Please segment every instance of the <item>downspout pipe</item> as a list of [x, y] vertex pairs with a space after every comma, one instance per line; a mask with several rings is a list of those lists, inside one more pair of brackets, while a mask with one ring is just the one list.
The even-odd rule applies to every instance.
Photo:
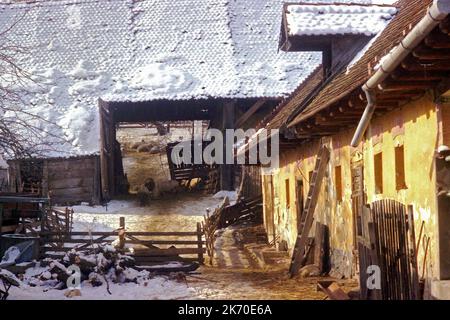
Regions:
[[374, 91], [401, 63], [425, 38], [435, 27], [449, 15], [450, 11], [450, 0], [434, 0], [432, 4], [429, 8], [426, 15], [411, 31], [401, 42], [398, 46], [394, 48], [391, 52], [383, 61], [378, 69], [361, 88], [365, 93], [367, 101], [367, 105], [358, 125], [351, 142], [351, 147], [357, 147], [361, 141], [366, 130], [370, 123], [372, 117], [376, 108], [376, 103], [374, 95]]

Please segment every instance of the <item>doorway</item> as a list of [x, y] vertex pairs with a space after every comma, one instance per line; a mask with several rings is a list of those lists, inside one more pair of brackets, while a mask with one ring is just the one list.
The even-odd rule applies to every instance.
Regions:
[[265, 206], [264, 211], [265, 215], [264, 220], [265, 227], [267, 234], [268, 240], [270, 244], [275, 245], [276, 243], [276, 236], [274, 216], [274, 193], [273, 178], [271, 175], [267, 175], [264, 180], [265, 196], [264, 206]]

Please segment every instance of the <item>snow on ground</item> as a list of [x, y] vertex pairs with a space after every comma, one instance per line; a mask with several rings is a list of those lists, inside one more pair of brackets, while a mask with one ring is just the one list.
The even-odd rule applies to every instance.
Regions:
[[[115, 300], [156, 300], [189, 299], [195, 297], [195, 289], [188, 287], [185, 283], [181, 283], [161, 277], [156, 277], [144, 281], [140, 284], [132, 283], [126, 283], [120, 284], [114, 283], [110, 283], [110, 287], [111, 295], [107, 292], [106, 285], [94, 287], [88, 283], [82, 283], [81, 288], [81, 296], [70, 298], [64, 296], [65, 290], [50, 289], [39, 286], [34, 287], [24, 284], [20, 287], [11, 287], [9, 294], [8, 300]], [[33, 270], [27, 272], [32, 273]]]
[[99, 220], [94, 217], [86, 218], [83, 219], [83, 217], [75, 214], [73, 218], [72, 230], [74, 231], [87, 232], [91, 232], [95, 231], [100, 232], [105, 232], [112, 231], [115, 229], [112, 227], [107, 225], [107, 224], [99, 222], [97, 221]]
[[[106, 283], [103, 278], [98, 278], [97, 273], [91, 273], [88, 279], [99, 279], [101, 286], [93, 286], [94, 281], [86, 280], [81, 283], [79, 289], [82, 295], [71, 299], [103, 300], [108, 299], [137, 300], [168, 299], [183, 299], [190, 298], [195, 294], [195, 290], [180, 282], [161, 276], [152, 277], [148, 271], [139, 271], [132, 268], [126, 268], [123, 272], [121, 278], [114, 281], [112, 279], [113, 275], [107, 274], [111, 295], [107, 291]], [[20, 287], [11, 287], [9, 300], [52, 300], [69, 299], [64, 295], [68, 289], [59, 290], [54, 287], [58, 282], [56, 274], [51, 273], [52, 268], [57, 265], [65, 270], [65, 267], [60, 263], [56, 262], [52, 262], [49, 266], [43, 267], [39, 265], [27, 269], [21, 278]], [[173, 262], [170, 266], [176, 266]]]
[[120, 213], [127, 209], [139, 207], [138, 201], [128, 200], [111, 200], [105, 206], [99, 205], [90, 206], [89, 204], [85, 203], [79, 204], [81, 205], [76, 205], [72, 207], [75, 213]]
[[76, 216], [79, 214], [97, 214], [126, 215], [149, 216], [172, 215], [195, 216], [203, 216], [208, 208], [213, 209], [221, 204], [221, 200], [227, 195], [231, 201], [237, 197], [236, 191], [222, 191], [213, 196], [209, 195], [200, 195], [196, 193], [181, 193], [174, 195], [169, 194], [161, 199], [151, 201], [148, 206], [141, 207], [137, 201], [133, 200], [112, 200], [105, 206], [98, 205], [94, 206], [90, 206], [86, 204], [77, 205], [72, 207]]
[[227, 196], [230, 201], [236, 201], [238, 196], [238, 195], [237, 191], [230, 191], [222, 190], [213, 195], [213, 198], [218, 199], [223, 199]]
[[[207, 207], [217, 206], [224, 195], [232, 195], [234, 192], [225, 192], [220, 196], [202, 196], [187, 194], [180, 197], [186, 196], [190, 199], [186, 206], [186, 201], [181, 200], [180, 205], [175, 200], [176, 205], [168, 210], [164, 210], [165, 206], [174, 202], [174, 198], [158, 203], [158, 210], [151, 206], [142, 208], [136, 206], [134, 201], [114, 200], [109, 203], [110, 211], [105, 211], [104, 207], [99, 206], [91, 207], [86, 205], [74, 206], [74, 216], [73, 231], [110, 231], [116, 229], [119, 225], [119, 213], [125, 213], [127, 230], [132, 231], [159, 231], [163, 230], [182, 231], [192, 231], [195, 227], [195, 223], [201, 219]], [[99, 287], [93, 287], [90, 282], [85, 281], [81, 285], [81, 297], [67, 298], [64, 294], [67, 290], [52, 289], [52, 275], [47, 267], [38, 267], [26, 269], [22, 286], [18, 288], [13, 286], [10, 290], [9, 300], [62, 300], [66, 299], [79, 300], [104, 300], [108, 299], [131, 300], [172, 299], [195, 299], [205, 297], [205, 292], [185, 283], [167, 279], [167, 277], [159, 276], [151, 278], [146, 271], [139, 271], [132, 268], [127, 269], [125, 273], [129, 278], [139, 278], [138, 283], [109, 283], [112, 295], [108, 294], [105, 283]], [[172, 261], [169, 266], [174, 267], [180, 264]], [[37, 281], [38, 286], [29, 286], [36, 283], [36, 277], [43, 280]], [[174, 209], [178, 214], [170, 214]], [[163, 210], [158, 214], [159, 210]]]

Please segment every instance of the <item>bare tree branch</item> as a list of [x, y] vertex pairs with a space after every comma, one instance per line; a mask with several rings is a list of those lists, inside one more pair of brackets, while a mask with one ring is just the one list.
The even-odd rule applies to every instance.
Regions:
[[[52, 132], [56, 132], [45, 128], [52, 128], [58, 125], [31, 111], [29, 104], [24, 97], [33, 94], [29, 88], [31, 83], [38, 88], [42, 86], [39, 82], [39, 78], [34, 77], [28, 72], [20, 67], [16, 60], [19, 55], [25, 55], [29, 53], [29, 49], [11, 41], [8, 36], [21, 21], [26, 18], [27, 11], [5, 30], [0, 30], [0, 153], [11, 158], [22, 158], [34, 156], [40, 156], [52, 151], [59, 151], [58, 147], [68, 141]], [[47, 107], [52, 108], [51, 104]]]

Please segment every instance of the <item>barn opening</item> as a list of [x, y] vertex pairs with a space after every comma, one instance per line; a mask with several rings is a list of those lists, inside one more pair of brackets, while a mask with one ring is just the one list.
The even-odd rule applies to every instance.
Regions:
[[[222, 190], [234, 190], [236, 186], [236, 175], [239, 171], [232, 165], [211, 166], [204, 164], [195, 164], [191, 166], [183, 166], [174, 168], [169, 158], [171, 148], [182, 140], [194, 140], [197, 144], [197, 139], [202, 137], [208, 128], [215, 128], [220, 130], [233, 129], [237, 127], [245, 129], [253, 127], [276, 105], [277, 100], [246, 99], [212, 99], [170, 100], [158, 100], [142, 102], [110, 102], [99, 100], [101, 150], [100, 154], [101, 180], [101, 191], [103, 200], [108, 200], [125, 194], [134, 193], [139, 186], [145, 182], [146, 178], [154, 177], [158, 179], [173, 180], [183, 184], [201, 181], [204, 187], [211, 192]], [[142, 152], [137, 152], [138, 144], [145, 145], [149, 137], [160, 137], [156, 145], [150, 145]], [[137, 149], [131, 151], [134, 158], [127, 157], [130, 153], [131, 146]], [[130, 134], [134, 131], [134, 140], [130, 141]], [[133, 170], [140, 166], [142, 170]], [[167, 140], [167, 133], [171, 138]]]

